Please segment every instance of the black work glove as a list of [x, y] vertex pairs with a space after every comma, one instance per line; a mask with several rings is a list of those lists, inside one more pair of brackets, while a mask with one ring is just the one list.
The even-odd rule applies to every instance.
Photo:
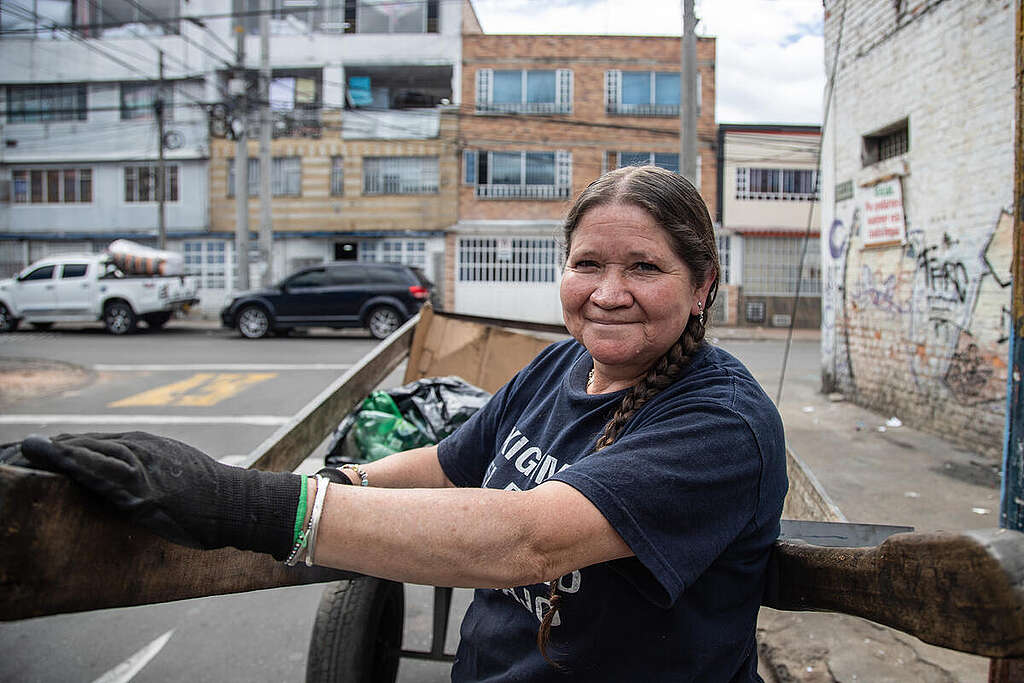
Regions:
[[300, 476], [292, 473], [273, 473], [224, 465], [183, 442], [142, 432], [119, 434], [65, 434], [49, 439], [32, 435], [21, 442], [21, 453], [36, 467], [62, 473], [107, 501], [131, 520], [173, 542], [190, 547], [209, 549], [228, 546], [270, 554], [279, 560], [285, 559], [291, 551], [300, 487]]

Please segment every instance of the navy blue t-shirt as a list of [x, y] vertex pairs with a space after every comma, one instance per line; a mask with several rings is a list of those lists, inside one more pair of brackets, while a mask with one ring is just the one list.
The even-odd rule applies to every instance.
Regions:
[[582, 568], [559, 579], [561, 604], [551, 630], [548, 653], [562, 668], [553, 668], [540, 654], [536, 641], [540, 620], [549, 607], [547, 584], [478, 591], [464, 619], [452, 678], [456, 681], [661, 681], [756, 681], [755, 622], [764, 587], [766, 562], [776, 536], [787, 485], [783, 429], [777, 409], [745, 367], [727, 352], [705, 344], [697, 352], [681, 377], [640, 409], [613, 444], [595, 453], [594, 444], [626, 391], [589, 396], [584, 389], [594, 361], [574, 339], [550, 345], [454, 434], [439, 443], [439, 461], [454, 485], [525, 491], [551, 478], [575, 487], [595, 505], [630, 547], [635, 556]]

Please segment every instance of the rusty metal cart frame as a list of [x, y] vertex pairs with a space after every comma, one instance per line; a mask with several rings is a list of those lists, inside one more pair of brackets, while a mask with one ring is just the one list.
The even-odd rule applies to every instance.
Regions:
[[[901, 533], [879, 540], [893, 531], [839, 524], [828, 534], [847, 540], [842, 547], [825, 547], [810, 537], [823, 527], [788, 523], [771, 559], [769, 587], [762, 604], [781, 610], [833, 611], [858, 616], [903, 631], [935, 645], [992, 658], [990, 682], [1024, 681], [1024, 534], [1002, 528], [959, 533]], [[287, 567], [267, 556], [228, 548], [205, 552], [174, 545], [115, 518], [62, 476], [0, 465], [0, 620], [7, 621], [53, 614], [154, 603], [300, 584], [340, 581], [376, 586], [390, 584], [352, 573], [321, 568]], [[428, 307], [332, 384], [251, 454], [243, 466], [266, 470], [292, 471], [321, 444], [343, 417], [407, 358], [405, 381], [454, 373], [492, 391], [551, 340], [558, 327], [516, 323], [477, 317], [435, 313]], [[381, 640], [390, 651], [377, 653], [380, 666], [397, 666], [397, 656], [449, 661], [454, 657], [443, 651], [453, 589], [435, 588], [432, 643], [429, 651], [400, 650], [392, 635]], [[784, 516], [828, 521], [830, 508], [801, 464], [789, 453], [791, 491]], [[330, 680], [352, 662], [311, 660], [308, 680]], [[393, 626], [395, 605], [383, 606], [376, 597], [361, 602], [363, 613]], [[330, 604], [321, 603], [321, 612], [334, 611], [332, 626], [336, 632], [338, 610], [353, 609], [349, 601], [353, 591]], [[320, 614], [312, 643], [337, 643], [345, 634], [319, 635]], [[363, 623], [346, 625], [375, 642], [381, 638]], [[114, 575], [131, 578], [124, 583], [107, 580]]]

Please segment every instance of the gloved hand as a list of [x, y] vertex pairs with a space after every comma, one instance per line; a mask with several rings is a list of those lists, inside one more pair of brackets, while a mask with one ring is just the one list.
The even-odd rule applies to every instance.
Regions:
[[300, 476], [292, 473], [272, 473], [221, 464], [198, 450], [179, 441], [142, 432], [120, 434], [65, 434], [49, 439], [33, 435], [21, 442], [21, 452], [34, 466], [64, 474], [107, 501], [131, 520], [167, 539], [185, 546], [207, 549], [228, 546], [270, 554], [279, 560], [285, 559], [291, 550], [300, 486]]

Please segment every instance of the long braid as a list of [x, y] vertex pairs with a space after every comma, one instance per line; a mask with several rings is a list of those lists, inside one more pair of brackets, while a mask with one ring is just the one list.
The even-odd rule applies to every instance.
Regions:
[[[652, 366], [641, 380], [630, 389], [605, 427], [595, 446], [595, 453], [612, 444], [618, 437], [628, 422], [640, 408], [675, 381], [686, 367], [704, 339], [706, 327], [697, 316], [691, 316], [683, 333], [673, 346]], [[538, 647], [543, 657], [555, 668], [564, 668], [548, 656], [547, 650], [552, 622], [559, 609], [562, 596], [557, 593], [558, 580], [550, 581], [549, 608], [544, 615], [537, 636]]]

